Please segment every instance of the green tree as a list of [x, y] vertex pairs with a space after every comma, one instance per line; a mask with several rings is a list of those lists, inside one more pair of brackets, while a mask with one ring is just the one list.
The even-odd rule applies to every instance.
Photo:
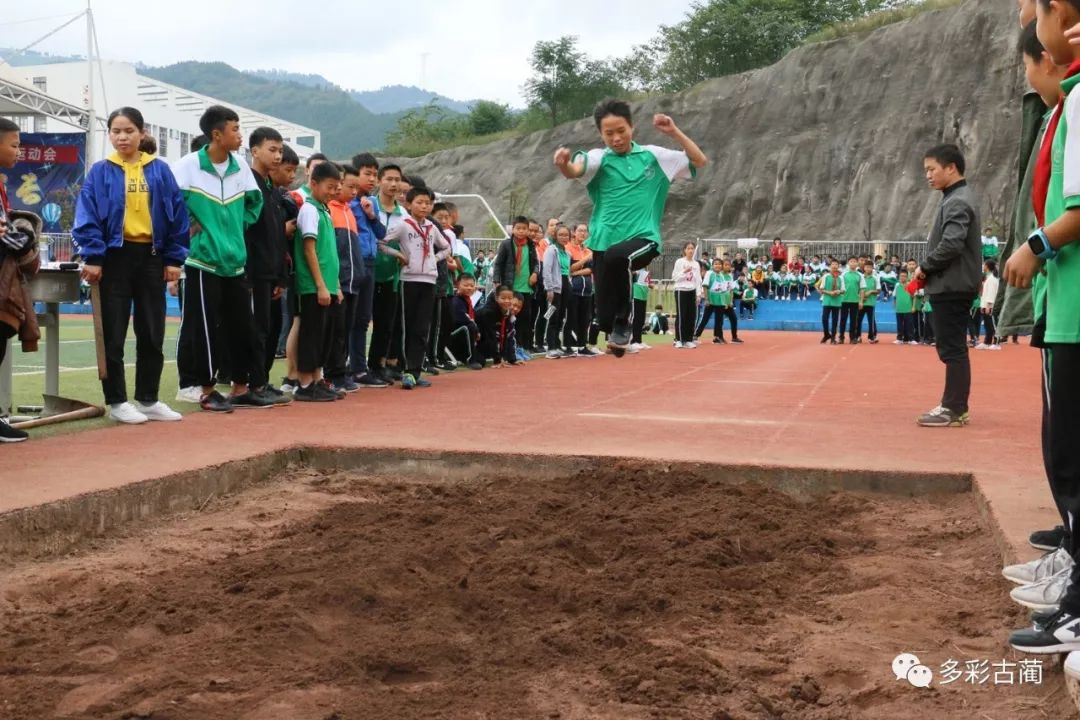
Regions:
[[525, 93], [531, 111], [544, 111], [551, 126], [588, 116], [597, 102], [605, 97], [625, 94], [626, 86], [620, 79], [619, 70], [614, 62], [589, 58], [577, 48], [577, 37], [565, 36], [558, 40], [538, 42], [534, 48], [531, 62], [534, 75], [525, 83]]
[[496, 133], [509, 129], [514, 126], [514, 116], [509, 106], [490, 101], [480, 100], [472, 107], [468, 118], [469, 128], [471, 133], [478, 136]]
[[694, 3], [684, 20], [672, 26], [661, 26], [659, 34], [649, 43], [639, 47], [615, 64], [634, 87], [647, 91], [675, 92], [707, 79], [743, 72], [773, 64], [811, 35], [826, 27], [884, 9], [907, 4], [912, 0], [709, 0]]

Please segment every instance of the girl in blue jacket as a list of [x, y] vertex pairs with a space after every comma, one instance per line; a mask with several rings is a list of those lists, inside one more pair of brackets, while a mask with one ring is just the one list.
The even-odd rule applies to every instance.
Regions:
[[[187, 208], [172, 172], [165, 162], [138, 149], [146, 126], [139, 110], [124, 106], [108, 117], [109, 139], [116, 152], [93, 165], [81, 189], [76, 207], [73, 240], [85, 264], [81, 275], [90, 285], [99, 284], [107, 374], [101, 385], [112, 420], [138, 425], [149, 420], [176, 421], [183, 417], [158, 400], [160, 380], [164, 362], [165, 282], [178, 280], [187, 255], [190, 234]], [[128, 403], [123, 353], [133, 306], [136, 341], [136, 404]]]

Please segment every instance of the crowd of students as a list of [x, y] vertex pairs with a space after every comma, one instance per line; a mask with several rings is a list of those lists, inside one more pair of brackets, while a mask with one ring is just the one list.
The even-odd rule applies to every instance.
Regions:
[[[78, 196], [72, 233], [84, 283], [98, 290], [106, 370], [102, 388], [110, 419], [127, 424], [183, 419], [160, 398], [167, 291], [179, 298], [182, 317], [177, 345], [178, 401], [191, 402], [212, 413], [271, 408], [296, 401], [332, 403], [363, 388], [426, 388], [441, 371], [513, 367], [543, 352], [548, 358], [597, 357], [599, 333], [606, 333], [608, 351], [617, 357], [639, 351], [645, 304], [630, 279], [659, 254], [661, 216], [671, 182], [691, 177], [706, 161], [699, 148], [665, 115], [654, 116], [653, 127], [682, 145], [681, 151], [635, 143], [629, 104], [614, 100], [599, 105], [595, 117], [605, 148], [574, 154], [562, 147], [553, 164], [566, 178], [581, 178], [596, 207], [591, 223], [570, 227], [553, 218], [545, 230], [535, 221], [518, 216], [493, 257], [472, 260], [454, 204], [440, 202], [422, 179], [365, 152], [340, 165], [317, 153], [307, 160], [303, 185], [292, 191], [300, 160], [275, 129], [258, 127], [248, 137], [251, 165], [238, 153], [244, 142], [237, 113], [221, 105], [206, 109], [190, 153], [171, 166], [156, 157], [140, 111], [121, 107], [107, 118], [108, 137], [115, 152], [91, 168]], [[19, 146], [18, 127], [5, 119], [0, 126], [0, 161], [13, 165]], [[133, 321], [136, 340], [134, 396], [128, 401], [124, 344]], [[0, 214], [0, 240], [28, 253], [37, 248]], [[269, 377], [283, 339], [287, 372], [279, 387]], [[18, 442], [27, 435], [0, 421], [0, 440]]]

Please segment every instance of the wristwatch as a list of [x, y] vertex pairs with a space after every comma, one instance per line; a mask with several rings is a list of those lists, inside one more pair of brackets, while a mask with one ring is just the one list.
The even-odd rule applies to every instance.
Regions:
[[1057, 255], [1057, 251], [1052, 248], [1049, 240], [1043, 228], [1038, 228], [1029, 237], [1027, 241], [1028, 246], [1035, 255], [1041, 259], [1046, 260], [1053, 260]]

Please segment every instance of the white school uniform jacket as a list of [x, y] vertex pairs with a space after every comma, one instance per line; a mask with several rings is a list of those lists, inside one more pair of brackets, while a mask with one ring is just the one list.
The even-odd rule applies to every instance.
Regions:
[[402, 221], [389, 229], [382, 243], [388, 244], [396, 240], [408, 261], [401, 271], [401, 281], [435, 284], [438, 276], [437, 263], [449, 257], [451, 250], [450, 243], [439, 229], [428, 219], [421, 225], [413, 217], [407, 217]]
[[992, 308], [995, 302], [1000, 284], [999, 278], [989, 273], [983, 281], [983, 287], [980, 300], [980, 308], [985, 309]]
[[672, 278], [674, 281], [674, 290], [679, 291], [699, 291], [702, 285], [702, 277], [700, 265], [697, 261], [680, 258], [675, 262]]

